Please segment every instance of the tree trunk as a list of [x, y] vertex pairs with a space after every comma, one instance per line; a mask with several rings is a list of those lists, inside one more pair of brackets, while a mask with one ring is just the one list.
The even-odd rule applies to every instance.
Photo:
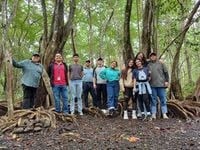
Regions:
[[185, 53], [184, 53], [186, 58], [187, 68], [188, 79], [188, 83], [192, 83], [193, 82], [192, 79], [192, 70], [191, 72], [192, 65], [190, 61], [190, 58], [188, 54], [187, 48], [185, 48]]
[[141, 19], [140, 12], [141, 12], [140, 9], [141, 11], [140, 6], [140, 0], [136, 0], [137, 16], [137, 24], [138, 36], [139, 46], [139, 50], [141, 50], [141, 39], [140, 26], [140, 17]]
[[73, 54], [77, 53], [76, 50], [74, 39], [74, 31], [72, 27], [71, 34], [71, 40], [72, 46]]
[[[50, 29], [48, 33], [46, 6], [45, 1], [46, 0], [42, 0], [41, 2], [44, 20], [44, 33], [41, 39], [40, 44], [40, 51], [42, 59], [42, 63], [43, 63], [45, 69], [48, 70], [48, 67], [52, 60], [54, 55], [58, 52], [62, 54], [64, 46], [70, 34], [73, 27], [72, 26], [73, 19], [74, 17], [75, 9], [76, 3], [75, 5], [75, 0], [71, 0], [69, 1], [70, 5], [70, 9], [68, 19], [66, 23], [64, 23], [64, 1], [62, 0], [56, 0]], [[38, 91], [36, 99], [36, 106], [43, 105], [45, 104], [46, 96], [48, 91], [52, 89], [48, 89], [48, 90], [44, 88], [44, 84], [42, 81], [38, 90]], [[45, 79], [46, 81], [49, 79]]]
[[7, 62], [5, 63], [6, 69], [6, 98], [8, 105], [8, 117], [11, 118], [12, 118], [13, 114], [13, 96], [12, 83], [13, 79], [12, 70], [12, 63], [11, 65], [12, 59], [10, 54], [11, 52], [11, 50], [9, 49], [7, 41], [8, 41], [8, 31], [11, 23], [13, 19], [16, 14], [17, 7], [18, 5], [18, 0], [16, 0], [13, 4], [13, 8], [12, 8], [10, 13], [11, 15], [9, 17], [7, 16], [8, 12], [7, 0], [4, 0], [2, 4], [2, 25], [3, 29], [2, 34], [2, 50], [5, 56], [5, 59], [3, 59]]
[[153, 23], [152, 19], [153, 15], [153, 11], [152, 8], [153, 10], [152, 1], [154, 0], [146, 0], [145, 2], [145, 6], [143, 16], [143, 24], [142, 39], [142, 53], [143, 51], [146, 56], [148, 56], [151, 52], [151, 48], [152, 40], [151, 42], [152, 30], [152, 23]]
[[124, 47], [123, 54], [123, 58], [125, 62], [129, 59], [131, 58], [132, 59], [134, 58], [134, 54], [132, 48], [130, 37], [130, 21], [132, 6], [132, 0], [127, 0], [125, 11], [125, 15], [124, 28]]
[[196, 80], [196, 85], [193, 96], [193, 100], [198, 101], [200, 101], [200, 75], [197, 81]]
[[158, 28], [159, 12], [159, 7], [158, 9], [159, 5], [159, 1], [152, 0], [152, 8], [153, 12], [152, 19], [153, 20], [152, 25], [153, 30], [152, 33], [152, 48], [154, 52], [158, 54], [159, 50], [158, 52], [158, 38], [157, 34], [158, 34], [157, 32]]
[[193, 18], [198, 9], [200, 4], [200, 0], [195, 4], [195, 5], [193, 9], [189, 15], [189, 16], [186, 20], [186, 22], [184, 19], [183, 24], [185, 23], [184, 27], [180, 30], [184, 31], [180, 33], [182, 33], [179, 39], [178, 44], [177, 50], [175, 55], [172, 67], [171, 79], [170, 92], [170, 98], [174, 96], [177, 99], [182, 100], [183, 98], [183, 96], [180, 82], [179, 71], [180, 73], [179, 68], [179, 61], [181, 48], [185, 38], [185, 36], [189, 28], [192, 23]]

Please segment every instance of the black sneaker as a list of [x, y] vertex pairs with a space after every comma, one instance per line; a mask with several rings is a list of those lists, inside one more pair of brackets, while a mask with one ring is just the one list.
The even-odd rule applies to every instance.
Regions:
[[109, 111], [109, 115], [112, 116], [114, 115], [115, 110], [114, 109], [110, 109]]

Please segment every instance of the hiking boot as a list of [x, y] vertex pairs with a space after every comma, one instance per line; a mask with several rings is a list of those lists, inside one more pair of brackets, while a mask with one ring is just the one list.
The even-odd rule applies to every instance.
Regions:
[[128, 114], [127, 110], [123, 112], [125, 113], [124, 114], [123, 119], [128, 119]]
[[156, 114], [152, 114], [151, 118], [154, 120], [156, 120]]
[[136, 112], [136, 110], [132, 110], [132, 119], [137, 119]]
[[163, 113], [163, 119], [169, 119], [167, 115], [165, 114], [167, 113]]

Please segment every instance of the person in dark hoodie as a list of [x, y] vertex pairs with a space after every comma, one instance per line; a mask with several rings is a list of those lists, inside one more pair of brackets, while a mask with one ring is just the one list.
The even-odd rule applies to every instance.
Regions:
[[[55, 104], [55, 111], [59, 113], [63, 112], [65, 116], [66, 115], [69, 113], [68, 104], [67, 85], [68, 87], [68, 69], [66, 63], [63, 62], [63, 58], [61, 54], [60, 53], [56, 53], [54, 59], [54, 60], [50, 65], [48, 70], [49, 78], [50, 76], [50, 81], [52, 86], [54, 98]], [[62, 95], [62, 100], [63, 104], [62, 111], [61, 110], [60, 103], [60, 99]]]

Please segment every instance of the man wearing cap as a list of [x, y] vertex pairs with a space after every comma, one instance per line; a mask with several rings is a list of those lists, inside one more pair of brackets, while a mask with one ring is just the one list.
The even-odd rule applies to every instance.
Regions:
[[97, 108], [96, 97], [95, 90], [93, 86], [93, 68], [92, 70], [90, 60], [86, 60], [84, 69], [83, 70], [83, 79], [82, 77], [83, 83], [83, 98], [85, 105], [85, 107], [89, 107], [88, 100], [88, 96], [89, 92], [92, 97], [93, 102], [93, 106], [96, 106]]
[[103, 59], [101, 57], [97, 59], [97, 66], [94, 68], [93, 73], [93, 85], [96, 91], [97, 101], [97, 107], [101, 108], [102, 109], [106, 109], [107, 107], [107, 89], [106, 85], [107, 81], [104, 79], [100, 78], [100, 72], [104, 70], [105, 68]]
[[21, 68], [23, 72], [22, 79], [21, 79], [23, 90], [23, 101], [22, 105], [24, 109], [32, 108], [34, 105], [36, 95], [36, 91], [39, 86], [40, 80], [42, 75], [43, 67], [40, 63], [40, 57], [39, 53], [35, 52], [33, 52], [32, 57], [31, 59], [28, 59], [17, 62], [13, 59], [12, 64], [13, 62], [13, 66], [17, 68]]
[[168, 86], [169, 78], [168, 71], [165, 65], [165, 64], [159, 62], [161, 61], [157, 60], [157, 56], [154, 52], [150, 54], [150, 61], [148, 65], [149, 70], [151, 74], [150, 83], [152, 90], [152, 98], [151, 107], [152, 115], [152, 119], [156, 119], [157, 105], [157, 95], [159, 98], [161, 103], [161, 107], [162, 115], [164, 119], [168, 119], [167, 114], [166, 116], [167, 111], [167, 107], [166, 100], [167, 102], [166, 95], [166, 89]]

